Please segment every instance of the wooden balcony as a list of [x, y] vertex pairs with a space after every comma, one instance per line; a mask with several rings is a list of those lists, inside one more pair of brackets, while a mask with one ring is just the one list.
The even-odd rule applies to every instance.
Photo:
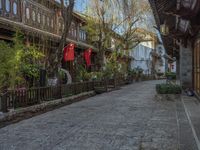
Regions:
[[[50, 9], [41, 4], [37, 3], [36, 1], [28, 0], [23, 0], [19, 1], [15, 0], [1, 0], [0, 3], [0, 21], [4, 23], [6, 19], [7, 20], [6, 25], [9, 21], [9, 25], [15, 27], [15, 24], [21, 25], [22, 30], [25, 26], [35, 29], [34, 32], [36, 31], [41, 33], [42, 35], [45, 31], [46, 32], [57, 37], [62, 35], [63, 29], [64, 27], [62, 18], [59, 10], [57, 9]], [[84, 43], [86, 43], [86, 32], [79, 28], [81, 24], [78, 18], [74, 18], [69, 34], [68, 38], [75, 41], [80, 41]]]

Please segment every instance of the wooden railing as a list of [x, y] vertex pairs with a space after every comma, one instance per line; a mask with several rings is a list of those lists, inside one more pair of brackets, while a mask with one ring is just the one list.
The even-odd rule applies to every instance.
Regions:
[[75, 83], [67, 85], [63, 85], [48, 87], [33, 88], [29, 89], [24, 89], [12, 90], [8, 91], [0, 96], [0, 111], [6, 112], [9, 109], [15, 109], [21, 107], [25, 107], [40, 103], [43, 101], [48, 101], [62, 98], [63, 97], [67, 97], [79, 94], [85, 92], [93, 91], [95, 86], [101, 85], [105, 83], [101, 81], [93, 81], [91, 82], [87, 82]]
[[[26, 89], [22, 89], [10, 90], [0, 95], [0, 111], [5, 112], [6, 112], [10, 109], [15, 109], [21, 107], [25, 107], [30, 106], [41, 103], [41, 102], [54, 100], [68, 97], [82, 93], [92, 91], [94, 91], [96, 87], [102, 87], [106, 89], [107, 92], [109, 88], [115, 88], [126, 84], [131, 82], [134, 79], [130, 78], [124, 79], [125, 78], [119, 76], [114, 79], [105, 80], [99, 81], [92, 81], [86, 82], [74, 83], [67, 85], [63, 85], [47, 87], [43, 87]], [[146, 78], [142, 80], [149, 80]]]

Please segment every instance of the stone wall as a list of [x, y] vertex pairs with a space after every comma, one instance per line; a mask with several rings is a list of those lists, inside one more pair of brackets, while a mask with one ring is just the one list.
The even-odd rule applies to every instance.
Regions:
[[192, 88], [192, 67], [193, 69], [192, 62], [192, 48], [191, 43], [188, 43], [186, 48], [183, 44], [180, 44], [180, 67], [179, 65], [180, 69], [180, 79], [181, 85], [184, 89], [187, 88]]

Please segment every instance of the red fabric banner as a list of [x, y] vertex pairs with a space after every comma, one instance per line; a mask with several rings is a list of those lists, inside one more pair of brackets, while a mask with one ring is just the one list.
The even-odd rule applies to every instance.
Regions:
[[91, 59], [92, 49], [90, 48], [86, 50], [85, 49], [84, 56], [86, 63], [86, 64], [88, 68], [91, 64]]
[[75, 45], [72, 43], [68, 44], [65, 48], [64, 46], [63, 57], [65, 62], [68, 61], [73, 61], [74, 59], [74, 49]]

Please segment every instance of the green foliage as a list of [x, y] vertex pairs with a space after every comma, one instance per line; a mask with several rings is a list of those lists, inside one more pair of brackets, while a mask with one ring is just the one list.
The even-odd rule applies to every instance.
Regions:
[[168, 79], [176, 80], [176, 73], [170, 72], [168, 72], [165, 74], [167, 78]]
[[87, 40], [89, 43], [90, 44], [91, 44], [96, 41], [98, 41], [100, 32], [99, 29], [98, 27], [97, 29], [98, 24], [96, 23], [95, 22], [93, 18], [88, 17], [86, 18], [87, 22], [87, 25], [81, 28], [84, 28], [82, 29], [86, 31], [88, 36], [87, 35]]
[[135, 76], [137, 74], [136, 69], [129, 69], [128, 71], [128, 75], [133, 76]]
[[85, 80], [86, 77], [87, 79], [86, 75], [87, 77], [86, 73], [87, 75], [87, 71], [83, 65], [79, 64], [77, 64], [76, 69], [76, 81], [79, 81], [80, 82]]
[[40, 52], [39, 51], [35, 46], [31, 46], [29, 47], [25, 47], [23, 50], [19, 51], [19, 59], [20, 71], [25, 75], [30, 78], [32, 77], [36, 79], [40, 78], [39, 77], [39, 69], [40, 67], [39, 62], [40, 60], [44, 55]]
[[164, 75], [164, 73], [158, 72], [157, 71], [157, 75], [160, 77]]
[[13, 56], [15, 56], [15, 51], [11, 48], [9, 44], [5, 43], [4, 41], [0, 41], [0, 54], [1, 52], [0, 59], [0, 87], [4, 86], [8, 86], [7, 85], [9, 81], [9, 79], [14, 69], [13, 63], [12, 58], [13, 60]]
[[65, 72], [60, 69], [58, 69], [58, 74], [60, 79], [64, 79], [65, 77]]
[[83, 81], [97, 80], [101, 80], [103, 76], [103, 73], [101, 72], [88, 72], [85, 68], [84, 66], [79, 64], [78, 66], [77, 64], [76, 76], [76, 80], [80, 82]]
[[181, 90], [182, 91], [180, 86], [179, 85], [167, 84], [157, 84], [156, 86], [156, 90], [158, 94], [181, 94]]
[[143, 69], [138, 67], [138, 68], [135, 69], [137, 74], [142, 74], [144, 70]]
[[105, 64], [103, 73], [104, 75], [104, 77], [108, 78], [112, 78], [117, 75], [120, 76], [126, 76], [128, 75], [128, 71], [127, 67], [128, 69], [126, 62], [120, 61], [119, 58], [122, 57], [122, 54], [115, 51], [109, 56], [111, 57], [108, 57]]
[[91, 78], [93, 81], [96, 80], [101, 80], [103, 77], [103, 73], [101, 72], [93, 72], [89, 73], [91, 77]]
[[0, 83], [1, 87], [5, 87], [13, 88], [17, 85], [23, 84], [27, 81], [24, 80], [27, 78], [33, 78], [37, 79], [39, 76], [39, 63], [40, 59], [44, 56], [35, 46], [25, 46], [23, 43], [23, 35], [18, 31], [17, 31], [13, 39], [13, 43], [7, 43], [3, 41], [0, 41], [0, 54], [1, 52], [0, 61]]

